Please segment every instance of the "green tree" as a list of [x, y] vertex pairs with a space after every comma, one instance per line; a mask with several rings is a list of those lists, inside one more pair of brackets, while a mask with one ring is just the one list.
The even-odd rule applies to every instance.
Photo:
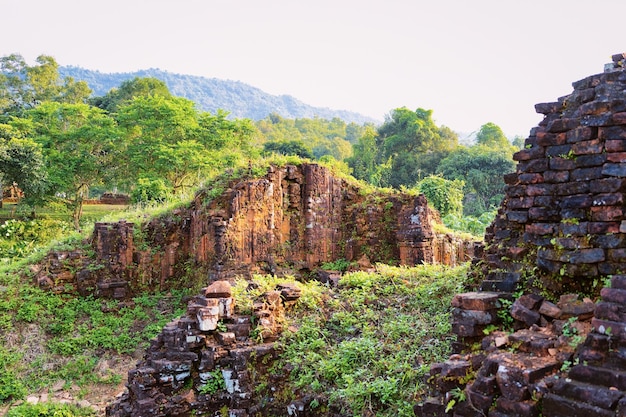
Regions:
[[118, 88], [112, 88], [105, 96], [90, 98], [90, 103], [95, 106], [112, 113], [117, 112], [118, 108], [136, 97], [158, 96], [168, 98], [173, 98], [166, 84], [162, 81], [156, 78], [150, 77], [136, 77], [131, 80], [124, 81]]
[[33, 123], [34, 140], [41, 145], [47, 167], [49, 198], [59, 199], [72, 210], [75, 228], [79, 229], [82, 215], [83, 203], [91, 186], [106, 184], [114, 180], [119, 173], [116, 166], [121, 145], [118, 131], [114, 120], [99, 109], [85, 104], [64, 104], [52, 102], [45, 102], [35, 108], [28, 111], [27, 116]]
[[4, 122], [8, 121], [10, 115], [21, 116], [27, 110], [35, 107], [44, 101], [53, 101], [67, 103], [84, 103], [92, 92], [84, 81], [76, 82], [71, 76], [61, 80], [58, 71], [58, 64], [52, 56], [40, 55], [36, 60], [37, 65], [29, 66], [20, 54], [12, 54], [0, 58], [0, 112], [4, 117]]
[[313, 153], [311, 149], [306, 146], [303, 141], [297, 140], [287, 140], [285, 141], [276, 141], [266, 142], [264, 145], [264, 152], [269, 153], [278, 153], [284, 155], [295, 155], [301, 157], [301, 158], [314, 159]]
[[465, 214], [469, 215], [480, 216], [483, 212], [488, 211], [491, 207], [499, 205], [504, 193], [504, 183], [503, 176], [508, 173], [513, 172], [515, 165], [509, 154], [485, 145], [477, 145], [470, 147], [460, 147], [442, 160], [438, 167], [438, 171], [446, 178], [452, 180], [465, 180]]
[[483, 145], [489, 147], [493, 149], [499, 149], [504, 151], [509, 152], [512, 146], [511, 144], [504, 134], [500, 127], [493, 123], [489, 122], [483, 125], [482, 125], [476, 136], [476, 145]]
[[[412, 187], [421, 179], [434, 173], [439, 162], [453, 149], [458, 145], [458, 136], [447, 127], [437, 127], [432, 118], [432, 111], [419, 108], [414, 112], [404, 107], [393, 110], [373, 136], [371, 129], [366, 129], [364, 134], [354, 146], [354, 154], [348, 161], [353, 170], [356, 177], [373, 183], [383, 181], [378, 185], [396, 187], [405, 186]], [[390, 164], [389, 169], [385, 168], [386, 164]]]
[[417, 189], [424, 194], [429, 203], [433, 205], [438, 210], [442, 217], [449, 214], [460, 215], [463, 211], [463, 195], [464, 181], [456, 179], [454, 180], [449, 180], [437, 175], [430, 175], [417, 183]]
[[25, 203], [33, 207], [41, 202], [42, 198], [46, 192], [46, 182], [47, 174], [40, 145], [29, 139], [25, 138], [23, 134], [12, 126], [0, 124], [0, 191], [2, 182], [6, 184], [16, 184], [25, 194]]

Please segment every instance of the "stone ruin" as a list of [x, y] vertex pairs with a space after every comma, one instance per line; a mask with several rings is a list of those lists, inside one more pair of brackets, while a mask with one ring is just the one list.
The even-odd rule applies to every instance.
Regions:
[[[254, 303], [251, 315], [236, 315], [231, 286], [228, 281], [215, 281], [189, 302], [187, 315], [168, 324], [150, 346], [141, 362], [128, 375], [127, 390], [114, 403], [107, 407], [106, 415], [111, 417], [217, 415], [239, 416], [258, 415], [276, 415], [278, 404], [263, 404], [255, 399], [256, 388], [260, 383], [260, 375], [272, 384], [280, 384], [285, 376], [271, 375], [268, 369], [278, 353], [277, 346], [274, 342], [282, 330], [285, 308], [290, 308], [301, 295], [296, 284], [284, 284], [275, 290], [266, 293]], [[257, 336], [250, 337], [253, 330]]]
[[118, 299], [124, 299], [145, 290], [167, 291], [172, 288], [190, 285], [186, 276], [188, 270], [201, 270], [213, 280], [242, 276], [249, 277], [256, 273], [307, 275], [319, 268], [323, 263], [344, 259], [355, 263], [363, 260], [366, 264], [379, 262], [412, 265], [423, 263], [436, 263], [455, 265], [468, 261], [473, 256], [476, 244], [451, 234], [435, 233], [433, 223], [439, 221], [438, 214], [429, 207], [423, 195], [366, 193], [357, 186], [333, 175], [330, 170], [314, 163], [271, 168], [265, 177], [246, 180], [233, 180], [221, 196], [211, 198], [208, 191], [198, 194], [191, 204], [139, 227], [126, 221], [96, 224], [92, 238], [83, 248], [72, 251], [51, 252], [35, 270], [35, 283], [56, 292], [68, 292]]
[[417, 416], [492, 417], [533, 417], [626, 416], [626, 110], [626, 54], [617, 54], [603, 72], [573, 83], [574, 92], [551, 103], [536, 104], [535, 109], [545, 117], [525, 140], [525, 147], [513, 156], [518, 162], [516, 172], [506, 176], [505, 198], [486, 236], [484, 254], [473, 262], [473, 271], [481, 282], [479, 291], [459, 294], [453, 300], [453, 330], [458, 337], [457, 352], [446, 362], [432, 365], [430, 375], [431, 397], [417, 405], [414, 411]]

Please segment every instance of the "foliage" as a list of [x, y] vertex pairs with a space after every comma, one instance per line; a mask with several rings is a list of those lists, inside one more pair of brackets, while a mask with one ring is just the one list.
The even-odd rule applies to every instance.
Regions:
[[285, 140], [283, 141], [272, 141], [264, 143], [264, 153], [270, 153], [275, 152], [284, 155], [294, 155], [300, 157], [300, 158], [313, 159], [313, 153], [311, 149], [307, 146], [300, 140]]
[[144, 177], [138, 179], [137, 183], [131, 194], [131, 202], [136, 204], [141, 203], [154, 202], [161, 203], [165, 201], [171, 192], [162, 178], [142, 178]]
[[[311, 119], [303, 118], [285, 119], [274, 112], [264, 119], [255, 123], [257, 127], [267, 142], [264, 146], [272, 148], [265, 151], [273, 150], [277, 151], [276, 147], [283, 147], [292, 142], [305, 144], [311, 155], [301, 156], [311, 159], [319, 159], [325, 156], [331, 156], [335, 159], [341, 161], [350, 156], [352, 152], [352, 145], [367, 127], [366, 125], [360, 126], [354, 123], [347, 123], [336, 117], [329, 120], [316, 117]], [[284, 149], [283, 154], [299, 154], [292, 152], [284, 152], [290, 149]]]
[[458, 136], [445, 126], [437, 127], [432, 119], [432, 111], [419, 108], [414, 112], [404, 107], [395, 109], [377, 131], [367, 130], [354, 147], [354, 156], [348, 160], [356, 177], [370, 182], [378, 186], [391, 186], [397, 188], [401, 186], [413, 187], [421, 178], [435, 173], [439, 161], [458, 145]]
[[459, 214], [450, 213], [441, 218], [443, 222], [447, 227], [453, 230], [470, 233], [475, 236], [484, 236], [486, 228], [492, 223], [496, 215], [497, 211], [496, 209], [484, 212], [479, 217], [471, 216], [466, 216]]
[[445, 178], [452, 180], [465, 180], [465, 197], [464, 206], [466, 215], [480, 216], [484, 212], [490, 210], [495, 206], [499, 205], [504, 194], [504, 175], [514, 171], [514, 164], [510, 153], [504, 152], [500, 149], [493, 149], [483, 145], [477, 145], [470, 147], [459, 147], [441, 161], [437, 169]]
[[120, 106], [136, 97], [162, 96], [169, 99], [172, 95], [164, 82], [154, 77], [136, 77], [130, 80], [126, 80], [121, 83], [118, 88], [112, 88], [106, 95], [99, 97], [95, 97], [90, 100], [90, 104], [100, 108], [110, 113], [116, 112]]
[[417, 189], [424, 194], [429, 203], [433, 205], [439, 212], [441, 216], [445, 216], [449, 214], [454, 215], [461, 215], [463, 208], [463, 190], [464, 182], [461, 180], [447, 180], [440, 176], [431, 175], [418, 182]]
[[7, 417], [88, 417], [96, 415], [95, 411], [90, 408], [82, 408], [72, 404], [48, 403], [40, 403], [36, 404], [23, 404], [12, 408], [7, 412]]
[[283, 355], [275, 368], [288, 367], [294, 390], [302, 395], [307, 393], [327, 398], [329, 405], [338, 409], [345, 415], [361, 415], [367, 410], [381, 416], [412, 416], [414, 401], [425, 393], [424, 376], [429, 372], [429, 363], [445, 360], [450, 352], [451, 334], [449, 316], [449, 301], [453, 294], [463, 291], [466, 274], [466, 267], [452, 269], [439, 266], [421, 266], [412, 268], [377, 265], [377, 273], [354, 272], [343, 275], [338, 288], [327, 297], [318, 298], [317, 304], [301, 311], [295, 324], [299, 330], [286, 336]]
[[52, 102], [46, 102], [27, 112], [27, 117], [33, 123], [32, 131], [27, 132], [41, 145], [48, 169], [47, 190], [48, 197], [52, 199], [61, 199], [73, 212], [75, 226], [78, 230], [84, 202], [88, 195], [89, 186], [110, 182], [119, 171], [115, 170], [119, 146], [119, 137], [114, 120], [107, 116], [99, 109], [83, 104], [63, 104]]
[[0, 224], [0, 261], [4, 260], [7, 261], [14, 258], [24, 257], [31, 252], [37, 247], [62, 236], [71, 229], [70, 225], [66, 222], [60, 220], [48, 219], [43, 219], [24, 220], [10, 219]]

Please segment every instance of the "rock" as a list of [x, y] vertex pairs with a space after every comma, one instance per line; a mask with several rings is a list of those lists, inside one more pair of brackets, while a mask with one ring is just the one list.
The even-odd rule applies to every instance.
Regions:
[[230, 298], [232, 295], [232, 288], [231, 284], [227, 281], [222, 280], [220, 281], [216, 281], [204, 289], [204, 295], [208, 298]]

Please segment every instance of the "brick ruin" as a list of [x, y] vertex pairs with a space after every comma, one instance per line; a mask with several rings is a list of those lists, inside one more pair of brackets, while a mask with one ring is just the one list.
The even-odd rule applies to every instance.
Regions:
[[475, 243], [462, 240], [453, 235], [435, 233], [432, 222], [438, 222], [438, 214], [429, 208], [424, 197], [400, 193], [386, 194], [375, 192], [368, 194], [355, 185], [333, 175], [328, 169], [316, 164], [304, 164], [299, 166], [272, 167], [264, 178], [245, 180], [234, 180], [219, 197], [209, 198], [208, 191], [198, 194], [190, 206], [177, 209], [140, 227], [124, 221], [96, 224], [92, 239], [83, 248], [71, 251], [51, 252], [35, 271], [35, 281], [40, 286], [58, 292], [68, 291], [81, 294], [123, 299], [145, 290], [165, 290], [188, 285], [188, 270], [203, 271], [201, 279], [205, 284], [214, 280], [231, 278], [237, 275], [249, 277], [256, 273], [307, 275], [325, 263], [339, 260], [393, 263], [412, 265], [423, 263], [439, 263], [454, 265], [470, 260], [474, 252]]
[[506, 176], [505, 198], [494, 221], [487, 231], [483, 256], [473, 261], [473, 272], [482, 280], [480, 291], [458, 294], [453, 301], [453, 330], [458, 337], [457, 353], [446, 362], [432, 365], [430, 376], [432, 396], [414, 407], [416, 416], [498, 417], [625, 416], [626, 411], [626, 211], [624, 207], [626, 186], [626, 54], [617, 54], [603, 72], [573, 83], [574, 92], [551, 103], [536, 104], [535, 109], [545, 117], [525, 140], [525, 147], [513, 156], [518, 162], [516, 172]]

